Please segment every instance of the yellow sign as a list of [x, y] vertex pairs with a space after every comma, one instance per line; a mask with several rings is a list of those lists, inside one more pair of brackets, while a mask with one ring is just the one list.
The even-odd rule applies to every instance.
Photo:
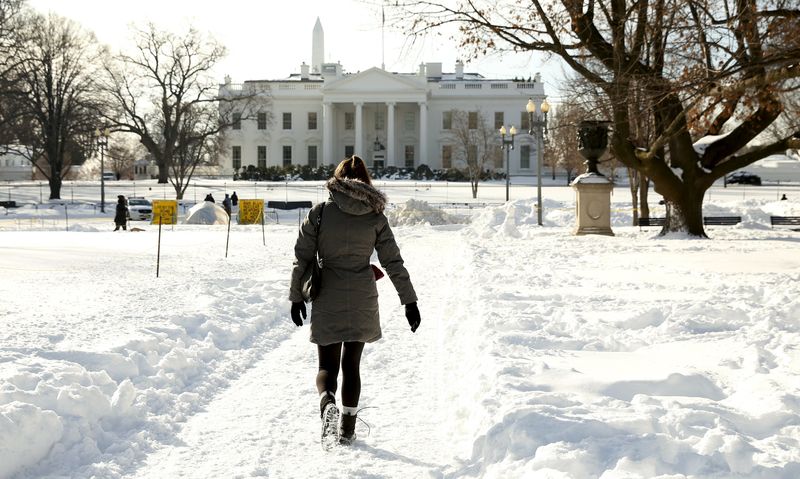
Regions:
[[153, 200], [152, 205], [153, 211], [151, 224], [159, 224], [159, 217], [160, 219], [160, 224], [164, 225], [171, 224], [177, 224], [177, 200]]
[[238, 203], [239, 207], [238, 217], [239, 221], [239, 224], [259, 224], [263, 222], [264, 200], [262, 199], [240, 199]]

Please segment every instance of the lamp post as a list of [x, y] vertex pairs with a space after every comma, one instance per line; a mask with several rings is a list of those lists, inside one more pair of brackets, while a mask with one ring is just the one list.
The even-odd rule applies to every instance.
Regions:
[[96, 127], [94, 134], [97, 144], [100, 151], [101, 161], [101, 204], [100, 209], [101, 213], [105, 213], [105, 202], [104, 179], [104, 151], [107, 146], [110, 133], [108, 128], [101, 130]]
[[[510, 172], [510, 151], [514, 149], [514, 137], [517, 132], [516, 128], [512, 125], [508, 131], [506, 129], [504, 125], [499, 130], [501, 137], [501, 149], [506, 151], [505, 171], [506, 175], [506, 202], [510, 201], [509, 200]], [[510, 132], [510, 139], [506, 140], [506, 134]]]
[[547, 134], [547, 114], [550, 108], [549, 103], [545, 100], [542, 101], [538, 113], [536, 106], [530, 97], [526, 107], [529, 120], [529, 135], [535, 136], [537, 141], [537, 217], [538, 225], [542, 226], [542, 201], [541, 170], [543, 159], [543, 139], [545, 134]]

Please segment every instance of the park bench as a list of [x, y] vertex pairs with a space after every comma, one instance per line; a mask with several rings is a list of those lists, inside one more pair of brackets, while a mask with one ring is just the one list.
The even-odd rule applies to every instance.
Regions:
[[[800, 216], [770, 216], [770, 221], [773, 228], [777, 225], [780, 226], [800, 226]], [[800, 228], [790, 228], [794, 231], [800, 231]]]
[[302, 220], [302, 209], [310, 209], [314, 204], [310, 201], [267, 201], [267, 208], [272, 208], [275, 215], [276, 224], [279, 222], [277, 213], [275, 210], [291, 210], [298, 209], [298, 224], [301, 224]]
[[644, 217], [638, 219], [638, 225], [640, 228], [644, 226], [665, 226], [666, 217]]
[[722, 225], [722, 226], [739, 224], [741, 221], [741, 216], [704, 216], [703, 219], [704, 225], [710, 225], [717, 226]]

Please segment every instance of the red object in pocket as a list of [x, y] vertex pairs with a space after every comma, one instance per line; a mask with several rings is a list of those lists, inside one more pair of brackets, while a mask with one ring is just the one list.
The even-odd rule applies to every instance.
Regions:
[[374, 277], [376, 281], [384, 277], [384, 272], [379, 268], [373, 264], [371, 264], [371, 267], [373, 271]]

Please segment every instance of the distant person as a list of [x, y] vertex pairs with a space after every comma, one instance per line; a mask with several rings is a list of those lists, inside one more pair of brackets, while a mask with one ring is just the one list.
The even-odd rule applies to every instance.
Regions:
[[235, 191], [234, 191], [231, 197], [231, 200], [232, 206], [238, 206], [238, 197]]
[[[358, 406], [361, 390], [360, 365], [364, 345], [382, 338], [376, 280], [368, 258], [377, 250], [379, 260], [395, 286], [412, 333], [421, 325], [416, 294], [385, 214], [386, 196], [373, 186], [368, 169], [360, 157], [353, 155], [340, 163], [326, 186], [329, 191], [329, 198], [311, 209], [303, 222], [294, 248], [295, 258], [291, 278], [290, 296], [292, 321], [299, 327], [306, 316], [306, 308], [301, 289], [301, 279], [306, 268], [318, 252], [324, 263], [321, 269], [321, 289], [312, 303], [310, 323], [310, 342], [317, 344], [318, 358], [317, 391], [319, 395], [323, 448], [332, 445], [333, 440], [347, 446], [354, 441]], [[342, 373], [341, 416], [335, 400], [340, 369]]]
[[786, 200], [788, 199], [784, 193], [780, 199], [781, 200]]
[[114, 231], [118, 231], [120, 227], [125, 231], [128, 218], [128, 209], [126, 200], [124, 195], [118, 195], [118, 202], [116, 206], [116, 210], [114, 220], [116, 226]]
[[215, 203], [215, 201], [211, 193], [210, 193], [208, 194], [207, 194], [204, 200], [205, 201], [210, 201], [211, 203]]
[[228, 194], [225, 194], [225, 197], [222, 202], [223, 207], [225, 211], [230, 218], [231, 215], [231, 209], [232, 211], [231, 203], [232, 203], [231, 199]]

